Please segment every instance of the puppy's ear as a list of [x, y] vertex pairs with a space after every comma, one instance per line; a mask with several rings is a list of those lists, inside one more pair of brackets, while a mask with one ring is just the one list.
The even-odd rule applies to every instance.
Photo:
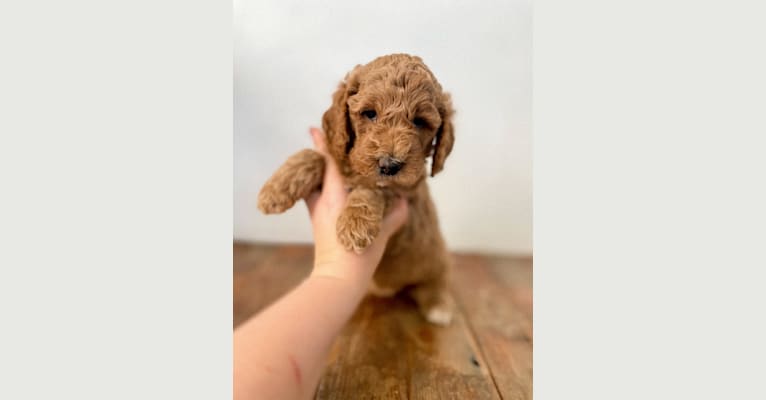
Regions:
[[354, 144], [355, 136], [349, 115], [348, 106], [348, 98], [358, 92], [358, 83], [355, 72], [359, 67], [358, 65], [353, 71], [349, 73], [333, 95], [333, 102], [329, 109], [323, 114], [322, 124], [324, 132], [327, 137], [328, 149], [331, 155], [338, 161], [345, 160], [347, 156]]
[[453, 111], [449, 94], [444, 93], [442, 105], [438, 107], [442, 121], [442, 125], [438, 129], [435, 139], [434, 150], [432, 156], [432, 161], [431, 176], [434, 176], [443, 169], [444, 162], [452, 150], [454, 141], [454, 132], [452, 120]]

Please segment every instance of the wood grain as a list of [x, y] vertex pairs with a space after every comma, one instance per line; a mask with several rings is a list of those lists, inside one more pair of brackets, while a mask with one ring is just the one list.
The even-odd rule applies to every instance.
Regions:
[[[450, 287], [458, 309], [452, 324], [447, 327], [437, 327], [426, 322], [418, 313], [414, 303], [405, 297], [385, 299], [366, 297], [333, 345], [325, 372], [316, 393], [317, 399], [532, 399], [532, 260], [495, 256], [463, 254], [454, 256], [456, 263]], [[313, 248], [305, 245], [271, 245], [234, 243], [234, 322], [235, 327], [297, 285], [311, 271]]]
[[[417, 311], [414, 303], [405, 298], [381, 299], [368, 296], [333, 346], [327, 370], [320, 384], [316, 399], [352, 399], [359, 398], [382, 399], [499, 399], [487, 367], [462, 317], [459, 313], [449, 327], [437, 327], [426, 322]], [[370, 397], [358, 397], [364, 392]]]
[[[532, 352], [531, 263], [502, 264], [485, 257], [473, 255], [458, 256], [459, 267], [454, 270], [456, 284], [454, 289], [465, 314], [470, 316], [470, 325], [477, 341], [488, 362], [494, 381], [503, 400], [514, 399], [532, 399]], [[526, 286], [522, 282], [528, 282]]]
[[235, 244], [234, 248], [233, 307], [233, 326], [237, 326], [299, 284], [311, 271], [313, 252], [312, 247], [303, 245], [284, 245], [276, 246]]

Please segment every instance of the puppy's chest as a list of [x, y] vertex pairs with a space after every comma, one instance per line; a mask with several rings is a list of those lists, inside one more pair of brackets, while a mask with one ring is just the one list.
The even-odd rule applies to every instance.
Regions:
[[[404, 252], [422, 254], [427, 254], [435, 248], [435, 244], [439, 243], [441, 237], [434, 207], [430, 197], [421, 195], [423, 193], [414, 193], [407, 199], [408, 203], [408, 220], [396, 235], [394, 235], [389, 242], [385, 255], [395, 255]], [[394, 198], [392, 193], [390, 200], [393, 205]]]
[[399, 288], [426, 280], [430, 277], [437, 275], [442, 265], [437, 261], [442, 259], [442, 253], [446, 252], [439, 230], [437, 222], [429, 208], [411, 204], [409, 210], [409, 219], [400, 230], [390, 238], [385, 251], [375, 275], [375, 280], [384, 287], [393, 288]]

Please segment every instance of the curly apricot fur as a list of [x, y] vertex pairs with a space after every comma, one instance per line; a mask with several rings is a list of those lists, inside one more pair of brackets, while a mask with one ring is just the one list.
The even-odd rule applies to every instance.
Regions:
[[[327, 139], [328, 149], [352, 190], [336, 227], [340, 243], [350, 250], [363, 251], [378, 234], [383, 216], [397, 194], [405, 196], [409, 202], [409, 220], [388, 242], [384, 255], [374, 277], [374, 286], [389, 294], [405, 290], [415, 300], [424, 316], [433, 323], [449, 323], [452, 304], [446, 288], [447, 276], [451, 261], [440, 231], [436, 212], [425, 181], [427, 159], [431, 158], [430, 176], [441, 171], [454, 143], [453, 110], [450, 97], [419, 57], [402, 53], [380, 57], [365, 65], [359, 65], [349, 72], [332, 97], [332, 106], [323, 114], [322, 125]], [[305, 150], [290, 158], [265, 185], [259, 196], [259, 207], [267, 213], [284, 211], [319, 186], [324, 168], [322, 160]], [[379, 164], [383, 158], [396, 160], [402, 167], [396, 174], [389, 176], [381, 173]]]

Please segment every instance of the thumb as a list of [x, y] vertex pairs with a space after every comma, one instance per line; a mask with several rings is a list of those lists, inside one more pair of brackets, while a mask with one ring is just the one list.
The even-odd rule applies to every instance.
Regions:
[[400, 196], [395, 202], [391, 210], [383, 219], [381, 229], [381, 236], [387, 239], [399, 230], [406, 221], [408, 216], [408, 203], [406, 199]]
[[330, 155], [328, 150], [325, 136], [320, 129], [311, 126], [310, 132], [316, 151], [323, 155], [325, 159], [325, 172], [322, 185], [322, 189], [323, 193], [329, 193], [335, 199], [344, 198], [346, 191], [344, 187], [344, 181], [339, 169], [332, 156]]

